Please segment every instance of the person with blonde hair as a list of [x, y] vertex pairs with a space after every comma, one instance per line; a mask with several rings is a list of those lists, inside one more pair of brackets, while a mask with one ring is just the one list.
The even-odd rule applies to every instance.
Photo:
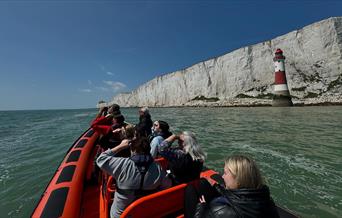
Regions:
[[269, 189], [266, 185], [258, 167], [254, 160], [249, 157], [242, 155], [234, 155], [229, 157], [225, 161], [223, 179], [224, 187], [218, 184], [211, 186], [206, 179], [201, 180], [197, 189], [192, 185], [188, 185], [185, 190], [185, 217], [208, 218], [244, 218], [242, 217], [255, 218], [263, 217], [268, 218], [275, 218], [279, 217], [276, 207], [270, 195]]
[[[160, 144], [159, 153], [163, 157], [168, 161], [168, 165], [171, 172], [170, 176], [173, 180], [174, 184], [186, 183], [200, 178], [200, 173], [201, 173], [206, 156], [193, 133], [189, 131], [185, 131], [178, 135], [171, 135]], [[170, 147], [175, 140], [178, 140], [178, 147], [174, 148]]]
[[258, 189], [265, 185], [264, 181], [262, 177], [259, 169], [256, 164], [254, 160], [249, 157], [240, 155], [236, 155], [234, 156], [228, 157], [225, 161], [224, 173], [223, 178], [225, 182], [225, 186], [231, 189], [244, 188], [253, 188]]
[[118, 128], [112, 131], [114, 135], [115, 134], [118, 134], [120, 138], [121, 141], [125, 139], [132, 139], [134, 137], [135, 127], [133, 124], [128, 124], [120, 128]]

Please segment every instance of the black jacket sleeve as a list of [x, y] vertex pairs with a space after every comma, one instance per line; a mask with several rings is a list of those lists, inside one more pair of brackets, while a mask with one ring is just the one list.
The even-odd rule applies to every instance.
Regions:
[[198, 203], [196, 206], [195, 215], [194, 213], [194, 218], [203, 218], [205, 217], [204, 213], [205, 215], [205, 211], [207, 207], [207, 204], [205, 203]]

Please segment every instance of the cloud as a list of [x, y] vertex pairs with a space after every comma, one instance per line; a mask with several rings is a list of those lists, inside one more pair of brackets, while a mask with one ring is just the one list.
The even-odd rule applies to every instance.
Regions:
[[126, 88], [126, 85], [123, 83], [115, 81], [102, 81], [107, 85], [115, 92], [116, 92], [122, 89]]
[[93, 91], [90, 89], [79, 89], [80, 93], [81, 92], [89, 93]]
[[109, 90], [109, 88], [103, 87], [94, 87], [97, 89], [101, 91], [103, 91], [108, 92]]
[[112, 86], [112, 88], [115, 90], [113, 91], [117, 91], [126, 87], [126, 85], [120, 82], [115, 82]]
[[110, 71], [110, 68], [109, 70], [107, 66], [106, 68], [106, 66], [102, 64], [98, 64], [98, 66], [101, 70], [102, 71], [108, 75], [110, 76], [114, 76], [114, 73]]
[[106, 85], [110, 86], [115, 82], [112, 81], [103, 81]]
[[90, 80], [88, 80], [88, 84], [91, 85], [92, 85], [92, 81]]

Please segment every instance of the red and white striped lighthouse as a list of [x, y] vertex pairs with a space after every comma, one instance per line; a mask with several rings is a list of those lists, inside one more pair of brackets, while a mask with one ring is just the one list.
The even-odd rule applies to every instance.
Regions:
[[275, 57], [273, 59], [275, 67], [275, 77], [274, 92], [274, 96], [272, 104], [272, 106], [291, 106], [293, 105], [289, 91], [287, 84], [286, 76], [285, 71], [285, 56], [283, 56], [283, 52], [282, 50], [278, 48], [275, 53]]

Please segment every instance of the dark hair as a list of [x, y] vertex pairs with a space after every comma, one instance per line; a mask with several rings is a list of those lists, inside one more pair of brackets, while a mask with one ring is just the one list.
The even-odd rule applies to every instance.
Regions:
[[106, 116], [108, 113], [108, 107], [103, 107], [102, 112], [102, 116]]
[[124, 122], [125, 120], [124, 116], [121, 114], [117, 114], [112, 117], [115, 119], [116, 119], [116, 121], [120, 124]]
[[113, 111], [120, 110], [120, 106], [118, 104], [114, 104], [109, 107], [111, 107]]
[[109, 105], [108, 112], [109, 113], [116, 114], [120, 114], [121, 113], [120, 110], [120, 106], [118, 104], [114, 104], [110, 106]]
[[145, 131], [143, 126], [138, 124], [138, 125], [135, 126], [135, 137], [136, 137], [140, 138], [145, 136]]
[[113, 111], [110, 113], [114, 116], [122, 114], [121, 113], [121, 111], [119, 110], [115, 110], [117, 111]]
[[165, 139], [173, 134], [169, 131], [169, 124], [167, 122], [160, 120], [156, 121], [159, 123], [159, 128], [161, 129], [162, 133], [161, 133], [164, 139]]
[[142, 126], [137, 125], [135, 128], [135, 134], [133, 139], [131, 142], [131, 151], [133, 151], [139, 154], [150, 154], [150, 148], [151, 150], [150, 144], [147, 137], [145, 136], [145, 132], [143, 128], [140, 127]]

